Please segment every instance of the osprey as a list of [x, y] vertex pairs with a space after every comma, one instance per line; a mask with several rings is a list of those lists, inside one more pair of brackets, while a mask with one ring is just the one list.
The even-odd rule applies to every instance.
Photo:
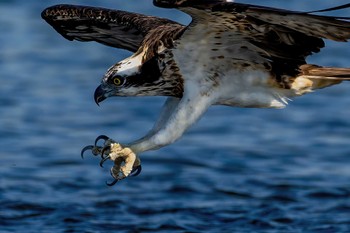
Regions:
[[[350, 37], [350, 23], [347, 17], [338, 17], [322, 16], [311, 14], [322, 11], [306, 12], [298, 12], [221, 0], [154, 0], [154, 5], [166, 8], [177, 8], [193, 17], [188, 27], [167, 19], [116, 10], [83, 6], [65, 5], [57, 5], [43, 10], [42, 17], [67, 40], [96, 41], [106, 45], [131, 51], [133, 55], [115, 64], [108, 70], [94, 93], [94, 97], [97, 104], [110, 96], [168, 96], [158, 120], [148, 134], [135, 142], [120, 144], [104, 135], [97, 137], [94, 145], [89, 145], [82, 150], [82, 155], [87, 150], [91, 149], [94, 155], [100, 155], [102, 159], [100, 165], [109, 159], [115, 162], [110, 172], [115, 180], [110, 185], [129, 176], [137, 175], [141, 170], [141, 164], [138, 155], [143, 152], [160, 148], [179, 139], [188, 128], [199, 119], [211, 105], [224, 105], [242, 107], [271, 108], [284, 108], [289, 99], [350, 79], [350, 68], [323, 67], [306, 63], [305, 58], [311, 54], [319, 52], [324, 45], [323, 38], [345, 43]], [[342, 6], [321, 10], [328, 11], [350, 7], [350, 3]], [[103, 146], [97, 146], [99, 140], [104, 140]]]

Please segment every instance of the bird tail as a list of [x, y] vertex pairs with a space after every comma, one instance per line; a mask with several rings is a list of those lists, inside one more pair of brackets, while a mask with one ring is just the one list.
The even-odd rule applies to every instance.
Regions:
[[291, 89], [293, 89], [297, 95], [301, 95], [314, 90], [323, 88], [337, 84], [341, 83], [343, 81], [350, 81], [350, 68], [323, 67], [315, 65], [307, 64], [300, 66], [300, 74], [296, 77], [291, 85]]

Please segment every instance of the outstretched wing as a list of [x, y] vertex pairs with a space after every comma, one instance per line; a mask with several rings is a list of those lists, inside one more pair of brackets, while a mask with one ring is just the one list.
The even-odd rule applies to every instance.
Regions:
[[[324, 45], [323, 38], [339, 41], [345, 41], [350, 38], [350, 22], [340, 19], [347, 19], [344, 17], [330, 17], [313, 15], [305, 13], [252, 5], [229, 2], [222, 0], [154, 0], [154, 5], [169, 8], [178, 8], [192, 17], [193, 21], [183, 35], [187, 41], [198, 41], [202, 38], [196, 38], [196, 34], [201, 35], [199, 32], [206, 28], [206, 34], [213, 34], [206, 40], [212, 40], [212, 44], [218, 48], [222, 42], [226, 47], [230, 46], [231, 50], [244, 55], [237, 55], [237, 59], [243, 59], [239, 56], [245, 56], [246, 60], [253, 59], [256, 63], [263, 64], [266, 68], [270, 67], [278, 77], [286, 73], [292, 75], [299, 72], [300, 65], [305, 64], [305, 60], [306, 56], [319, 51]], [[210, 29], [204, 25], [211, 25]], [[345, 4], [342, 8], [349, 7]]]
[[46, 20], [54, 29], [64, 37], [69, 40], [90, 41], [95, 41], [110, 46], [129, 50], [133, 52], [137, 51], [143, 39], [149, 31], [162, 25], [171, 24], [179, 25], [179, 24], [171, 20], [134, 13], [116, 10], [84, 6], [66, 5], [57, 5], [45, 9], [42, 13], [42, 18]]

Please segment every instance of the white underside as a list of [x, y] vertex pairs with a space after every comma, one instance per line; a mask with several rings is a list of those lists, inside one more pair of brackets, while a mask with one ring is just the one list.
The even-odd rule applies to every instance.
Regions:
[[[183, 75], [185, 88], [186, 88], [192, 92], [197, 92], [203, 95], [211, 96], [212, 104], [220, 104], [241, 107], [272, 108], [283, 108], [287, 103], [287, 99], [281, 91], [268, 83], [270, 78], [267, 73], [260, 70], [251, 70], [247, 69], [243, 70], [229, 70], [225, 73], [221, 73], [219, 77], [214, 80], [210, 77], [206, 76], [211, 68], [216, 70], [221, 66], [226, 66], [218, 61], [217, 65], [214, 60], [202, 61], [207, 59], [205, 57], [201, 59], [196, 63], [190, 62], [183, 57], [183, 53], [174, 51], [174, 56], [177, 61], [182, 73], [187, 75]], [[203, 66], [204, 63], [206, 67]]]
[[[267, 74], [260, 71], [251, 71], [241, 72], [231, 71], [220, 77], [217, 85], [211, 87], [210, 94], [213, 99], [213, 104], [219, 104], [240, 107], [269, 108], [283, 108], [286, 104], [286, 98], [281, 95], [276, 88], [271, 87], [268, 83], [269, 78]], [[198, 88], [198, 84], [191, 85], [194, 82], [190, 82], [191, 87], [188, 87], [191, 89]], [[198, 80], [202, 80], [204, 79], [198, 76]]]

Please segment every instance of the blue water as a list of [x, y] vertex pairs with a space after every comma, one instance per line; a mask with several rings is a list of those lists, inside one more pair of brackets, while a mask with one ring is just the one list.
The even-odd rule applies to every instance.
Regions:
[[[116, 98], [108, 100], [99, 107], [95, 105], [92, 95], [106, 69], [115, 62], [129, 56], [129, 52], [110, 48], [94, 43], [69, 42], [60, 36], [40, 18], [40, 13], [44, 8], [63, 1], [36, 1], [2, 0], [0, 4], [0, 107], [0, 232], [245, 232], [350, 232], [350, 83], [345, 83], [296, 99], [284, 110], [213, 107], [181, 140], [163, 149], [142, 154], [143, 170], [140, 176], [125, 180], [112, 187], [105, 186], [105, 181], [110, 181], [108, 163], [103, 170], [98, 165], [99, 159], [88, 155], [84, 161], [80, 157], [80, 148], [92, 143], [97, 135], [106, 134], [121, 142], [128, 142], [145, 134], [152, 125], [164, 100], [160, 97], [136, 98]], [[167, 17], [185, 23], [189, 23], [189, 17], [174, 10], [159, 9], [152, 6], [151, 1], [130, 0], [126, 1], [80, 1], [73, 3], [122, 9]], [[350, 67], [350, 43], [327, 43], [328, 47], [319, 55], [313, 57], [309, 60], [318, 64]], [[319, 9], [347, 3], [347, 1], [272, 1], [264, 1], [265, 5], [301, 10]], [[349, 16], [350, 10], [344, 10], [338, 13]], [[260, 0], [248, 2], [262, 4]]]

